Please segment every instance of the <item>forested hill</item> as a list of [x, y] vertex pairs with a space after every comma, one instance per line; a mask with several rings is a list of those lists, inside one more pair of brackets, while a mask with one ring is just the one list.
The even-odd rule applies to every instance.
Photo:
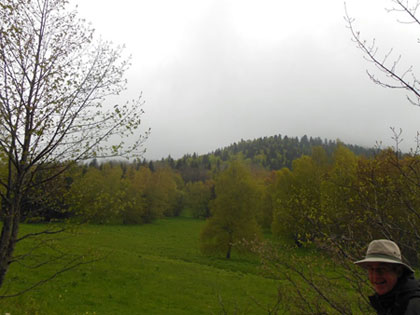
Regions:
[[[222, 160], [226, 160], [231, 156], [242, 154], [245, 159], [250, 159], [254, 162], [270, 170], [277, 170], [286, 167], [291, 168], [292, 161], [303, 155], [311, 155], [313, 147], [319, 146], [323, 147], [329, 157], [337, 146], [337, 141], [327, 140], [323, 140], [319, 137], [315, 138], [304, 136], [300, 139], [297, 137], [292, 137], [276, 135], [275, 136], [260, 138], [252, 140], [242, 140], [225, 148], [217, 150], [212, 153], [216, 156], [220, 156]], [[369, 149], [357, 145], [343, 144], [357, 155], [373, 156], [375, 149]]]
[[[349, 144], [345, 144], [338, 141], [309, 137], [305, 135], [301, 138], [276, 135], [275, 136], [265, 137], [252, 140], [242, 140], [238, 142], [204, 155], [199, 155], [195, 153], [192, 155], [188, 154], [177, 160], [173, 160], [170, 156], [159, 162], [153, 162], [158, 164], [163, 162], [169, 164], [172, 168], [180, 171], [185, 180], [189, 181], [202, 180], [205, 175], [210, 170], [219, 170], [222, 165], [235, 158], [240, 157], [251, 162], [252, 164], [261, 166], [268, 170], [278, 170], [284, 167], [292, 168], [292, 161], [304, 155], [311, 155], [313, 147], [322, 147], [330, 158], [339, 142], [347, 147], [357, 155], [373, 156], [375, 149], [371, 148], [365, 148], [361, 146]], [[149, 161], [149, 167], [154, 163]]]

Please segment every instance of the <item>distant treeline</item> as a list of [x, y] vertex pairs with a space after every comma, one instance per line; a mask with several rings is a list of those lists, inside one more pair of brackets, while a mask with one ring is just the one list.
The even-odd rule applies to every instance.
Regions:
[[209, 173], [214, 174], [226, 167], [226, 163], [234, 159], [239, 158], [247, 161], [256, 166], [261, 167], [267, 170], [279, 170], [285, 167], [290, 169], [294, 160], [304, 155], [311, 155], [313, 147], [322, 147], [330, 159], [336, 148], [339, 143], [343, 145], [359, 156], [372, 157], [378, 149], [364, 147], [351, 144], [345, 144], [338, 141], [309, 137], [305, 135], [301, 138], [276, 135], [275, 136], [265, 137], [252, 140], [242, 140], [224, 148], [218, 149], [211, 153], [202, 155], [192, 154], [188, 154], [177, 160], [172, 159], [170, 156], [168, 158], [153, 162], [142, 161], [142, 165], [148, 165], [152, 167], [157, 164], [161, 165], [164, 164], [178, 171], [186, 182], [204, 180], [209, 179]]
[[[193, 154], [184, 156], [176, 161], [170, 157], [157, 161], [137, 160], [131, 162], [121, 161], [113, 161], [99, 162], [95, 159], [86, 164], [72, 165], [68, 171], [50, 181], [44, 182], [48, 176], [48, 172], [41, 173], [36, 179], [40, 183], [25, 194], [22, 218], [28, 221], [45, 221], [75, 218], [93, 223], [134, 224], [147, 223], [164, 216], [175, 216], [185, 213], [192, 216], [205, 218], [210, 216], [209, 202], [215, 198], [214, 183], [215, 178], [228, 167], [233, 160], [241, 160], [261, 178], [269, 177], [272, 171], [292, 167], [293, 161], [305, 155], [311, 155], [314, 148], [321, 148], [329, 161], [340, 142], [304, 136], [300, 139], [277, 135], [253, 140], [242, 140], [229, 146], [204, 155]], [[342, 144], [358, 156], [372, 157], [376, 150], [354, 145], [346, 145]], [[59, 165], [51, 165], [52, 168], [63, 167]]]
[[[258, 235], [261, 229], [270, 229], [274, 235], [289, 239], [299, 245], [316, 240], [325, 235], [335, 238], [353, 239], [364, 242], [366, 238], [381, 237], [385, 230], [388, 236], [407, 244], [405, 251], [410, 254], [409, 247], [416, 248], [418, 242], [416, 226], [420, 225], [420, 157], [414, 153], [404, 155], [391, 149], [377, 150], [304, 136], [300, 139], [276, 136], [248, 141], [242, 140], [227, 147], [204, 155], [186, 155], [176, 161], [170, 157], [157, 161], [138, 160], [130, 162], [122, 161], [110, 161], [99, 163], [96, 159], [82, 165], [73, 163], [49, 166], [51, 170], [66, 166], [69, 170], [49, 180], [48, 167], [34, 179], [36, 184], [24, 194], [22, 219], [28, 222], [38, 222], [58, 220], [69, 220], [99, 224], [145, 224], [159, 218], [183, 215], [204, 219], [209, 218], [202, 236], [203, 250], [210, 252], [220, 250], [229, 256], [231, 251], [225, 247], [241, 238]], [[7, 171], [4, 163], [0, 171]]]

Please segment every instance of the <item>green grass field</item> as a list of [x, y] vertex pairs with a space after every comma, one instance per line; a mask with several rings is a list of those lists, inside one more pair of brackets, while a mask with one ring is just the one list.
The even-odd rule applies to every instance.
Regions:
[[[198, 236], [204, 222], [187, 218], [177, 218], [160, 220], [152, 224], [137, 226], [96, 226], [88, 225], [80, 227], [75, 235], [62, 235], [54, 242], [65, 252], [85, 254], [85, 259], [100, 259], [94, 262], [80, 266], [59, 276], [43, 285], [21, 296], [0, 300], [0, 314], [10, 313], [11, 315], [24, 314], [223, 314], [223, 310], [230, 314], [268, 314], [265, 310], [254, 301], [258, 301], [262, 306], [275, 304], [277, 283], [262, 276], [256, 259], [242, 256], [234, 253], [231, 260], [203, 256], [198, 249]], [[12, 293], [35, 282], [53, 272], [51, 265], [38, 271], [25, 268], [17, 264], [13, 264], [2, 293]], [[22, 225], [22, 233], [35, 231], [44, 227], [39, 225]], [[18, 251], [23, 252], [25, 246], [30, 246], [23, 243]]]

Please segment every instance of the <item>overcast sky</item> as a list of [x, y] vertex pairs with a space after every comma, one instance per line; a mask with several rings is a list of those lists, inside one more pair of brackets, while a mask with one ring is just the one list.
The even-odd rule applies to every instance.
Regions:
[[[239, 141], [278, 134], [294, 137], [309, 136], [341, 140], [348, 143], [370, 146], [381, 140], [386, 146], [392, 144], [390, 127], [402, 128], [405, 148], [413, 146], [420, 119], [420, 108], [409, 104], [404, 93], [379, 87], [369, 80], [365, 72], [370, 66], [352, 41], [344, 19], [344, 2], [337, 0], [310, 0], [290, 1], [268, 0], [105, 0], [72, 0], [73, 4], [78, 2], [80, 16], [90, 21], [101, 36], [118, 44], [125, 44], [127, 54], [132, 54], [132, 66], [127, 74], [129, 84], [124, 99], [135, 98], [141, 91], [145, 102], [143, 122], [144, 128], [151, 127], [152, 133], [146, 144], [146, 159], [159, 159], [170, 155], [176, 159], [187, 153], [203, 154]], [[400, 24], [395, 21], [404, 17], [384, 10], [392, 6], [392, 1], [374, 0], [347, 0], [349, 14], [356, 19], [355, 26], [367, 40], [376, 39], [382, 53], [394, 47], [395, 55], [403, 54], [403, 64], [411, 64], [418, 59], [417, 29], [414, 25]]]

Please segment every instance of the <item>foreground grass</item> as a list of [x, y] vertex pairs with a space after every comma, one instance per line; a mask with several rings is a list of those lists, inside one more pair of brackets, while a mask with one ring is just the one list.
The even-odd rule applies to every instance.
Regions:
[[[87, 260], [94, 259], [98, 260], [59, 275], [53, 280], [21, 296], [0, 300], [0, 313], [21, 314], [224, 314], [267, 314], [265, 306], [275, 304], [277, 283], [260, 275], [257, 261], [251, 258], [234, 255], [231, 260], [202, 256], [198, 249], [198, 235], [204, 221], [183, 218], [160, 220], [152, 224], [140, 226], [81, 226], [76, 235], [63, 237], [55, 242], [63, 251], [83, 254]], [[45, 267], [37, 271], [14, 264], [9, 272], [7, 282], [4, 287], [10, 294], [53, 273], [52, 267]], [[33, 232], [44, 227], [36, 225], [22, 225], [22, 233]], [[32, 244], [28, 243], [17, 249], [22, 252]]]

